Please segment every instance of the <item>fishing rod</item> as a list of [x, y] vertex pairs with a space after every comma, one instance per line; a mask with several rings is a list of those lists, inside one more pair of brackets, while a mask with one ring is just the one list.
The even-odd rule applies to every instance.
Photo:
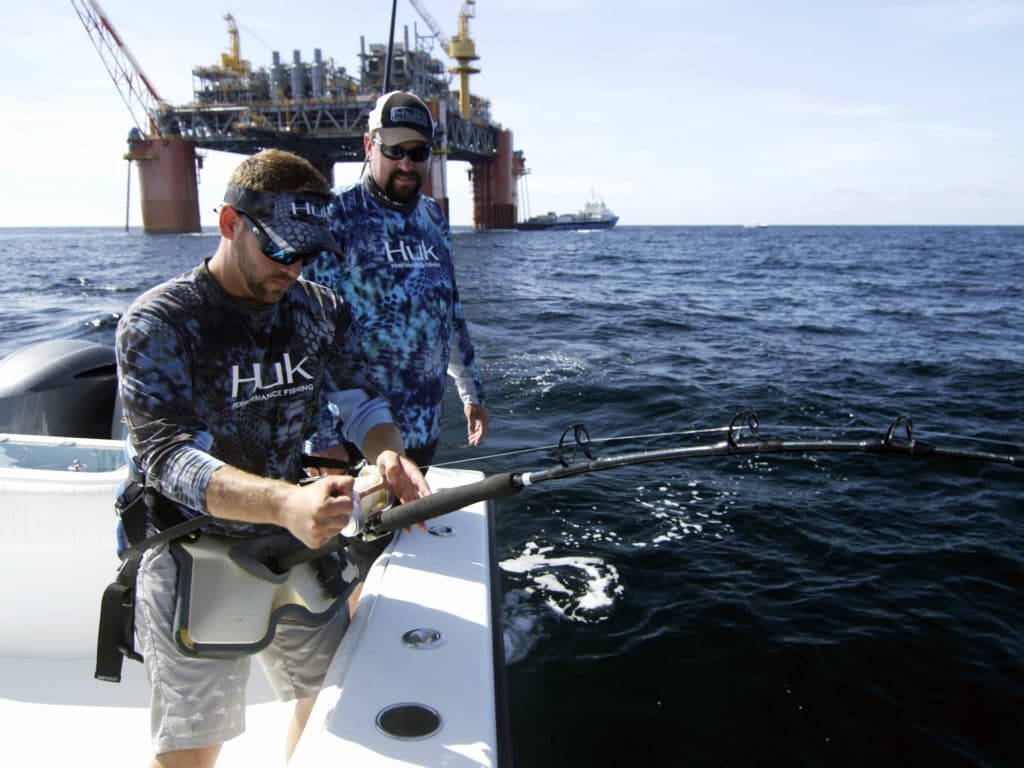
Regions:
[[385, 72], [383, 93], [388, 93], [391, 89], [392, 72], [394, 51], [394, 41], [396, 18], [397, 0], [393, 0], [392, 4], [389, 33], [389, 38], [385, 66]]
[[761, 436], [756, 413], [744, 410], [735, 416], [726, 431], [725, 440], [694, 446], [640, 451], [599, 458], [592, 456], [590, 434], [583, 424], [575, 424], [565, 429], [558, 444], [557, 465], [547, 470], [497, 473], [476, 482], [437, 491], [428, 496], [388, 508], [366, 520], [360, 533], [354, 537], [337, 536], [321, 548], [300, 550], [286, 554], [277, 560], [278, 567], [289, 568], [300, 562], [320, 557], [342, 548], [354, 540], [368, 540], [416, 524], [481, 501], [510, 497], [525, 488], [544, 482], [630, 466], [703, 457], [825, 452], [855, 452], [884, 455], [902, 455], [917, 458], [946, 458], [1003, 464], [1024, 469], [1024, 454], [1005, 454], [943, 447], [914, 439], [912, 419], [903, 415], [894, 419], [882, 437], [858, 440], [784, 440]]
[[[704, 435], [729, 431], [728, 425], [719, 427], [661, 432], [654, 432], [598, 438], [590, 440], [590, 445], [659, 438]], [[488, 455], [472, 456], [461, 459], [454, 459], [428, 465], [434, 467], [454, 467], [465, 464], [476, 464], [480, 462], [554, 450], [559, 449], [559, 443], [550, 444], [505, 451]], [[827, 429], [823, 427], [812, 427], [808, 429]], [[311, 467], [316, 462], [310, 462]]]

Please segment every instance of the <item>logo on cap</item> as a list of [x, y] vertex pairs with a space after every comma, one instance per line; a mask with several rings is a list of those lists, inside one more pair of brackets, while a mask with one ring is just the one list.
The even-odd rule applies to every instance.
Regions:
[[401, 123], [412, 123], [428, 129], [432, 128], [430, 120], [428, 116], [424, 114], [423, 110], [415, 107], [403, 106], [395, 106], [390, 111], [390, 120], [392, 124]]
[[307, 200], [296, 200], [291, 202], [291, 214], [293, 218], [298, 218], [307, 217], [327, 220], [328, 216], [328, 209], [326, 205], [317, 205]]

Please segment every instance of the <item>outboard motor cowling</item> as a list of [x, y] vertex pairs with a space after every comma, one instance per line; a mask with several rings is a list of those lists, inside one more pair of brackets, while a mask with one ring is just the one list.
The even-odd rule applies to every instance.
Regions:
[[109, 439], [121, 437], [121, 425], [114, 423], [115, 403], [117, 387], [116, 362], [113, 348], [85, 340], [60, 339], [34, 344], [20, 349], [0, 360], [0, 432], [25, 434]]

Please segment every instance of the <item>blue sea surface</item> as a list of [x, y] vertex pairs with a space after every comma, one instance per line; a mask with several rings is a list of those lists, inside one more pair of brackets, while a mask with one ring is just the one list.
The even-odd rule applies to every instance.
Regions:
[[[556, 766], [1021, 766], [1024, 758], [1024, 472], [993, 463], [836, 452], [713, 457], [629, 467], [541, 483], [496, 504], [514, 757], [520, 768]], [[542, 470], [555, 466], [558, 438], [573, 424], [585, 424], [594, 456], [719, 442], [738, 412], [755, 411], [760, 435], [788, 440], [879, 439], [898, 416], [912, 420], [914, 438], [954, 449], [1024, 454], [1024, 227], [624, 227], [595, 232], [456, 232], [458, 284], [488, 391], [493, 433], [481, 448], [466, 447], [461, 410], [451, 387], [438, 461], [492, 472]], [[114, 229], [0, 229], [0, 253], [8, 278], [0, 287], [0, 356], [31, 342], [62, 336], [111, 342], [118, 317], [136, 294], [214, 253], [217, 235], [146, 235]]]

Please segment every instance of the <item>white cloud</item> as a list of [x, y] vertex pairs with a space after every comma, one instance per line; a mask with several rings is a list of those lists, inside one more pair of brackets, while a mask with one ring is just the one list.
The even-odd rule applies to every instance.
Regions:
[[854, 103], [842, 104], [831, 101], [824, 101], [802, 100], [795, 98], [785, 98], [776, 100], [770, 100], [767, 104], [768, 108], [788, 113], [819, 115], [824, 117], [845, 118], [871, 118], [884, 116], [890, 112], [889, 108], [879, 104], [858, 104]]
[[1024, 6], [1019, 2], [991, 2], [987, 0], [944, 0], [937, 2], [929, 2], [914, 4], [903, 4], [895, 6], [891, 9], [892, 15], [910, 25], [927, 30], [940, 30], [962, 28], [991, 28], [1015, 25], [1024, 21]]

